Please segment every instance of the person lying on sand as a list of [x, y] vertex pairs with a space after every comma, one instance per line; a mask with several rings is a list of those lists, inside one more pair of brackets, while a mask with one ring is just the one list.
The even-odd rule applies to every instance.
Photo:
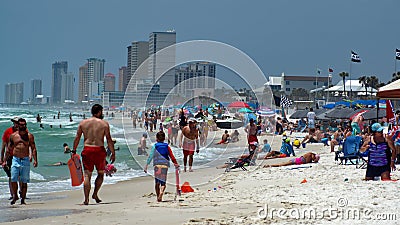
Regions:
[[316, 163], [319, 161], [320, 157], [319, 155], [311, 152], [308, 152], [302, 156], [294, 159], [292, 159], [285, 163], [276, 164], [268, 165], [264, 165], [264, 168], [271, 167], [277, 167], [293, 165], [298, 165], [310, 163]]

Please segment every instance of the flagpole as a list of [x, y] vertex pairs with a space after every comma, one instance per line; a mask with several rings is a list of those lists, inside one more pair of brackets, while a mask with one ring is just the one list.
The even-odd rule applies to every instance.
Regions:
[[351, 101], [352, 97], [352, 90], [351, 81], [352, 67], [352, 63], [350, 60], [350, 66], [349, 77], [350, 83], [349, 81], [350, 87], [349, 98]]
[[315, 107], [317, 104], [317, 88], [318, 88], [317, 84], [317, 80], [318, 72], [319, 71], [318, 67], [316, 68], [317, 70], [316, 76], [315, 79], [316, 77], [315, 82], [315, 97], [314, 102], [315, 100]]
[[328, 85], [327, 90], [328, 88], [327, 95], [327, 104], [329, 101], [329, 91], [330, 83], [330, 79], [332, 76], [332, 75], [329, 71], [328, 76]]

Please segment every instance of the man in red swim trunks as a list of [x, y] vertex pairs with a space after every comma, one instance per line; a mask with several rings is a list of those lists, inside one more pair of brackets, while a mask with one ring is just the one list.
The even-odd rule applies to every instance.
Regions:
[[103, 106], [96, 104], [91, 108], [92, 117], [81, 121], [78, 127], [77, 133], [74, 141], [72, 153], [75, 153], [80, 141], [81, 135], [84, 134], [84, 147], [82, 153], [81, 153], [84, 171], [84, 195], [85, 199], [83, 203], [85, 205], [89, 205], [89, 195], [91, 187], [91, 176], [95, 166], [98, 174], [96, 178], [94, 191], [91, 197], [99, 204], [101, 201], [98, 196], [98, 192], [103, 182], [106, 157], [106, 151], [104, 147], [104, 136], [106, 137], [107, 143], [111, 153], [110, 160], [112, 165], [115, 160], [115, 155], [114, 144], [111, 137], [109, 124], [103, 120]]
[[182, 133], [180, 141], [180, 148], [183, 148], [183, 152], [184, 158], [183, 157], [184, 167], [184, 172], [186, 172], [187, 159], [189, 156], [189, 172], [192, 172], [193, 156], [196, 148], [196, 152], [199, 153], [199, 132], [197, 127], [196, 126], [196, 119], [192, 118], [188, 120], [189, 124], [182, 128]]

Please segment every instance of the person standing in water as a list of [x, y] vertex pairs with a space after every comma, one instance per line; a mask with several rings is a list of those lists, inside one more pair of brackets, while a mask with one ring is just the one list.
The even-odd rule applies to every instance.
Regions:
[[184, 158], [183, 157], [184, 167], [184, 172], [186, 172], [186, 168], [188, 159], [189, 157], [189, 172], [193, 172], [192, 168], [193, 160], [193, 156], [195, 151], [195, 149], [198, 154], [199, 152], [199, 134], [198, 129], [196, 126], [196, 120], [192, 118], [188, 120], [188, 125], [182, 128], [182, 134], [180, 140], [180, 148], [183, 148], [183, 152]]
[[18, 199], [18, 181], [22, 182], [21, 193], [21, 204], [26, 204], [25, 202], [28, 185], [26, 184], [30, 182], [30, 149], [32, 150], [33, 162], [33, 166], [36, 167], [38, 166], [37, 155], [37, 151], [34, 138], [32, 134], [27, 131], [27, 124], [25, 119], [21, 118], [18, 121], [18, 130], [12, 134], [11, 133], [9, 147], [7, 150], [6, 155], [7, 157], [11, 148], [13, 152], [12, 164], [11, 169], [11, 183], [13, 199], [11, 202], [12, 206]]
[[82, 135], [84, 136], [84, 147], [81, 154], [84, 171], [84, 200], [83, 205], [89, 205], [89, 195], [91, 188], [91, 176], [95, 166], [98, 173], [95, 182], [95, 187], [92, 195], [92, 199], [99, 203], [103, 201], [97, 196], [103, 182], [106, 157], [106, 151], [104, 147], [104, 138], [106, 136], [107, 144], [111, 152], [110, 161], [114, 164], [116, 156], [115, 155], [114, 144], [111, 137], [109, 123], [103, 120], [103, 107], [96, 103], [91, 109], [92, 117], [81, 121], [78, 127], [76, 136], [74, 140], [72, 153], [75, 154]]

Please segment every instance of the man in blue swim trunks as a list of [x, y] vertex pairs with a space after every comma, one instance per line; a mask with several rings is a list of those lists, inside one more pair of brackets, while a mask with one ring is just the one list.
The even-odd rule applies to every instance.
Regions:
[[[11, 134], [10, 138], [9, 149], [13, 149], [13, 154], [11, 170], [11, 183], [13, 199], [11, 202], [11, 206], [18, 200], [17, 189], [18, 191], [18, 186], [17, 182], [20, 181], [22, 182], [21, 193], [21, 204], [26, 204], [25, 201], [27, 190], [28, 185], [26, 184], [30, 182], [30, 153], [29, 149], [32, 149], [33, 165], [36, 168], [38, 164], [37, 157], [37, 150], [35, 144], [34, 136], [27, 131], [27, 124], [25, 119], [21, 118], [18, 121], [18, 131]], [[9, 154], [7, 149], [6, 155]]]

